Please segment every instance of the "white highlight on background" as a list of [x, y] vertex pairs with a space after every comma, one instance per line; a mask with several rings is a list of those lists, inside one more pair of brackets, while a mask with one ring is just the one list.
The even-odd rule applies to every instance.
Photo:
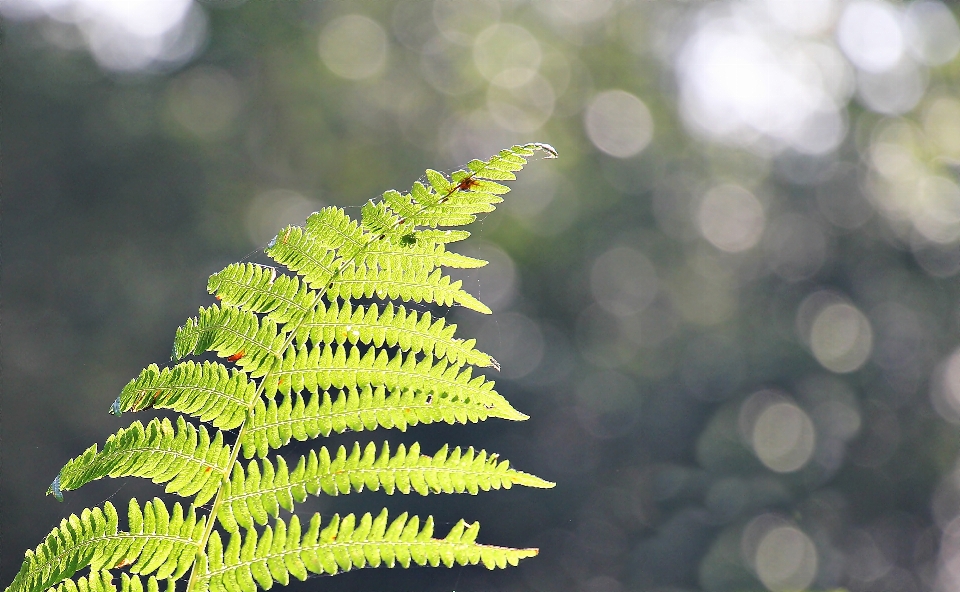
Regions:
[[[795, 37], [796, 32], [777, 25], [791, 12], [788, 6], [780, 6], [771, 24], [768, 14], [755, 12], [743, 3], [722, 8], [714, 7], [704, 11], [698, 25], [677, 54], [676, 63], [680, 89], [680, 109], [685, 122], [692, 131], [706, 137], [768, 153], [790, 148], [803, 153], [820, 154], [833, 151], [846, 135], [846, 123], [842, 111], [853, 87], [850, 68], [834, 47], [820, 41]], [[800, 26], [800, 30], [817, 30], [825, 18], [820, 12], [810, 22]]]
[[[30, 20], [45, 17], [51, 19], [51, 24], [66, 27], [75, 27], [87, 48], [100, 66], [106, 70], [126, 72], [174, 67], [188, 61], [202, 46], [207, 34], [207, 18], [204, 10], [191, 0], [4, 0], [0, 5], [0, 15], [6, 18]], [[63, 43], [69, 36], [51, 37], [55, 44], [59, 38]]]

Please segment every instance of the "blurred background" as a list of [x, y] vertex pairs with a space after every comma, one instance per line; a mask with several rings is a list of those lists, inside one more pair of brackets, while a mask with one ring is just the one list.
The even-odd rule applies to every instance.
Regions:
[[162, 495], [162, 488], [134, 480], [102, 480], [58, 502], [42, 493], [65, 461], [134, 419], [106, 413], [121, 388], [147, 364], [167, 361], [175, 328], [210, 300], [205, 277], [235, 260], [264, 261], [262, 249], [278, 229], [325, 205], [357, 207], [390, 187], [405, 190], [429, 167], [449, 171], [515, 143], [549, 141], [561, 159], [532, 161], [499, 211], [480, 219], [459, 251], [491, 261], [488, 268], [458, 276], [496, 312], [490, 318], [454, 309], [452, 318], [503, 364], [497, 386], [530, 420], [359, 434], [360, 441], [422, 442], [429, 453], [446, 441], [486, 448], [559, 485], [555, 489], [419, 498], [368, 493], [305, 503], [303, 513], [404, 509], [436, 514], [440, 531], [461, 517], [482, 520], [481, 542], [542, 547], [541, 556], [510, 570], [368, 570], [297, 584], [296, 591], [635, 592], [829, 590], [954, 592], [960, 588], [960, 115], [960, 34], [953, 5], [938, 1], [830, 0], [379, 0], [0, 0], [3, 170], [1, 582], [11, 581], [23, 558], [62, 517], [91, 505]]

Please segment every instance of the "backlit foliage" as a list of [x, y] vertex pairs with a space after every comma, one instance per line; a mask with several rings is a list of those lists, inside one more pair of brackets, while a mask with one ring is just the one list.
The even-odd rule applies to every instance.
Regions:
[[[527, 158], [538, 151], [556, 157], [549, 145], [532, 144], [505, 149], [487, 161], [475, 160], [449, 177], [432, 170], [405, 195], [392, 190], [363, 207], [359, 223], [334, 206], [310, 215], [304, 227], [284, 227], [265, 252], [293, 274], [250, 263], [234, 264], [210, 277], [208, 288], [218, 301], [177, 329], [170, 368], [148, 367], [125, 387], [110, 409], [114, 415], [153, 408], [183, 413], [174, 420], [137, 421], [65, 464], [47, 492], [57, 497], [101, 477], [145, 477], [186, 499], [188, 505], [130, 501], [125, 531], [111, 502], [63, 520], [27, 558], [7, 592], [158, 592], [162, 583], [166, 590], [252, 592], [313, 574], [333, 574], [365, 567], [483, 565], [490, 569], [514, 565], [538, 551], [477, 544], [478, 524], [460, 521], [441, 538], [435, 538], [433, 517], [376, 514], [300, 518], [289, 514], [310, 495], [336, 496], [367, 489], [396, 493], [471, 493], [520, 485], [544, 488], [554, 484], [513, 469], [494, 453], [444, 446], [432, 456], [422, 454], [418, 443], [391, 450], [389, 444], [313, 449], [292, 466], [270, 452], [294, 440], [304, 441], [331, 434], [439, 422], [463, 424], [495, 417], [520, 421], [528, 417], [512, 407], [473, 366], [500, 368], [493, 358], [475, 348], [475, 340], [455, 337], [456, 326], [391, 301], [463, 306], [485, 314], [491, 311], [443, 272], [442, 267], [480, 267], [486, 262], [447, 251], [447, 244], [466, 238], [470, 233], [446, 228], [471, 223], [478, 214], [492, 211]], [[225, 362], [186, 360], [212, 351]], [[87, 566], [89, 574], [70, 579]], [[209, 425], [193, 425], [184, 415]]]

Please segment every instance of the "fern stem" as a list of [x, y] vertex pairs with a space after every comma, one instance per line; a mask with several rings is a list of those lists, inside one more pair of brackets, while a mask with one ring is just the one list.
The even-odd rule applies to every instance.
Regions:
[[[261, 379], [256, 392], [248, 407], [246, 416], [238, 431], [237, 438], [232, 448], [230, 459], [225, 469], [223, 478], [214, 500], [205, 530], [198, 544], [198, 553], [204, 553], [213, 530], [219, 509], [223, 501], [224, 484], [228, 479], [234, 465], [237, 461], [240, 452], [244, 434], [254, 406], [262, 395], [267, 379], [274, 369], [270, 369]], [[364, 245], [350, 258], [344, 261], [333, 275], [327, 285], [337, 278], [346, 268], [369, 248], [372, 244], [381, 238], [375, 237]], [[302, 317], [290, 334], [279, 351], [284, 352], [293, 342], [298, 331], [306, 321], [306, 317]], [[194, 561], [187, 586], [186, 592], [193, 592], [197, 576], [197, 562]], [[310, 308], [316, 307], [321, 301], [326, 292], [325, 286], [317, 291]]]

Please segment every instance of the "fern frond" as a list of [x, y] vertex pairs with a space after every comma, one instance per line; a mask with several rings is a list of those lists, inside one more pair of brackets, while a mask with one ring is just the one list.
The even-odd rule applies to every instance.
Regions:
[[272, 319], [261, 319], [253, 313], [227, 305], [220, 306], [214, 305], [208, 308], [201, 308], [198, 317], [193, 317], [177, 330], [174, 342], [173, 359], [180, 359], [188, 355], [214, 351], [239, 366], [252, 377], [257, 378], [269, 372], [281, 357], [286, 336]]
[[87, 449], [83, 454], [69, 461], [61, 470], [55, 482], [59, 492], [73, 490], [89, 482], [107, 476], [114, 477], [137, 476], [151, 479], [156, 483], [167, 483], [165, 491], [183, 496], [197, 495], [196, 503], [203, 504], [215, 494], [227, 470], [231, 454], [230, 446], [224, 445], [222, 432], [216, 431], [213, 440], [203, 426], [198, 428], [188, 423], [180, 415], [175, 431], [169, 419], [154, 419], [145, 427], [138, 421], [110, 436], [99, 453], [96, 444]]
[[346, 300], [362, 298], [399, 299], [406, 301], [434, 303], [445, 306], [459, 305], [484, 314], [491, 314], [491, 310], [476, 298], [461, 288], [462, 280], [453, 281], [438, 269], [431, 270], [426, 267], [412, 271], [401, 268], [375, 269], [360, 267], [350, 264], [340, 273], [340, 277], [329, 286], [327, 293], [332, 297], [336, 296]]
[[158, 578], [179, 578], [192, 566], [205, 523], [205, 518], [197, 518], [192, 505], [186, 516], [180, 503], [175, 503], [170, 513], [161, 500], [156, 497], [141, 508], [135, 499], [130, 500], [128, 514], [129, 532], [118, 531], [118, 512], [108, 500], [103, 508], [85, 509], [80, 516], [72, 515], [61, 522], [34, 551], [27, 551], [23, 565], [7, 592], [40, 592], [70, 577], [79, 570], [90, 565], [91, 573], [119, 566], [129, 565], [131, 572], [146, 575], [156, 572]]
[[288, 226], [281, 230], [264, 252], [274, 260], [301, 276], [302, 281], [314, 289], [324, 290], [336, 274], [339, 263], [335, 263], [336, 253], [325, 249], [324, 245], [308, 235], [304, 229], [298, 226]]
[[405, 240], [408, 244], [396, 244], [388, 240], [377, 241], [360, 256], [356, 259], [356, 263], [369, 269], [379, 268], [384, 269], [399, 268], [422, 269], [429, 271], [441, 266], [456, 268], [477, 268], [485, 266], [487, 262], [483, 260], [448, 251], [442, 243], [432, 244], [422, 239], [415, 240], [401, 238], [401, 242]]
[[126, 385], [110, 410], [117, 416], [126, 411], [138, 411], [150, 408], [166, 408], [189, 414], [222, 429], [233, 429], [241, 424], [256, 394], [256, 384], [248, 380], [246, 374], [235, 370], [231, 372], [221, 364], [208, 362], [201, 364], [190, 361], [161, 370], [154, 363], [144, 369], [139, 376]]
[[523, 421], [527, 416], [512, 409], [508, 411], [498, 407], [490, 408], [479, 402], [436, 398], [429, 392], [394, 389], [368, 386], [338, 391], [334, 399], [328, 391], [312, 394], [308, 400], [301, 394], [287, 394], [279, 404], [276, 400], [258, 401], [241, 440], [244, 458], [265, 457], [269, 451], [287, 444], [293, 439], [303, 441], [334, 432], [374, 430], [379, 427], [404, 431], [409, 426], [442, 422], [450, 424], [482, 421], [492, 417]]
[[101, 571], [93, 571], [87, 576], [78, 577], [75, 581], [71, 579], [67, 579], [56, 586], [47, 590], [47, 592], [116, 592], [116, 587], [113, 583], [113, 577], [111, 573], [105, 569]]
[[549, 157], [556, 157], [556, 150], [544, 144], [531, 144], [505, 149], [488, 161], [474, 160], [467, 165], [468, 171], [456, 171], [449, 179], [437, 170], [426, 171], [427, 184], [416, 182], [409, 194], [401, 194], [395, 191], [385, 192], [383, 202], [406, 221], [412, 224], [429, 227], [466, 225], [474, 221], [477, 214], [492, 211], [496, 203], [503, 201], [499, 196], [508, 192], [510, 188], [495, 182], [515, 179], [514, 172], [520, 170], [527, 161], [524, 157], [533, 155], [536, 150], [546, 151]]
[[315, 344], [324, 343], [370, 344], [379, 347], [399, 347], [402, 351], [443, 358], [456, 365], [470, 364], [482, 367], [499, 366], [492, 357], [473, 348], [477, 340], [464, 340], [455, 338], [456, 324], [447, 325], [443, 317], [435, 320], [429, 312], [421, 313], [388, 303], [381, 312], [376, 304], [353, 307], [348, 301], [339, 306], [335, 301], [328, 308], [321, 303], [305, 317], [297, 330], [297, 343], [304, 344], [308, 338]]
[[[134, 574], [121, 573], [121, 583], [119, 592], [160, 592], [159, 580], [154, 576], [149, 576], [145, 587], [140, 577]], [[165, 592], [175, 592], [175, 580], [167, 577], [166, 582]]]
[[365, 233], [357, 222], [351, 218], [340, 208], [331, 206], [314, 213], [307, 218], [306, 230], [320, 249], [331, 251], [337, 251], [340, 258], [344, 260], [351, 260], [366, 247], [373, 237]]
[[378, 346], [398, 346], [403, 350], [447, 359], [458, 366], [467, 363], [483, 367], [498, 366], [495, 360], [487, 354], [474, 349], [475, 340], [454, 339], [456, 325], [447, 325], [443, 318], [435, 320], [429, 312], [419, 314], [388, 302], [381, 313], [376, 304], [366, 307], [334, 302], [327, 306], [316, 298], [316, 293], [302, 285], [297, 278], [277, 276], [273, 268], [252, 264], [234, 264], [213, 275], [209, 283], [210, 290], [225, 304], [264, 314], [278, 323], [295, 326], [297, 343], [303, 345], [308, 338], [314, 343], [363, 343]]
[[485, 379], [482, 375], [473, 377], [471, 366], [464, 369], [441, 360], [436, 362], [427, 357], [418, 362], [414, 354], [397, 353], [392, 357], [384, 350], [370, 347], [361, 355], [359, 346], [326, 345], [313, 347], [309, 345], [288, 348], [280, 366], [262, 381], [261, 387], [265, 396], [272, 398], [277, 393], [299, 392], [305, 388], [312, 393], [332, 387], [339, 388], [363, 387], [367, 385], [433, 392], [441, 400], [479, 403], [509, 419], [527, 419], [525, 415], [518, 412], [494, 389], [494, 383]]
[[515, 485], [543, 488], [554, 487], [553, 483], [510, 468], [508, 460], [500, 461], [498, 455], [475, 451], [472, 447], [462, 452], [458, 446], [451, 453], [445, 444], [433, 457], [420, 454], [420, 443], [413, 443], [408, 450], [403, 444], [392, 456], [388, 444], [384, 443], [379, 452], [373, 443], [368, 443], [362, 452], [357, 442], [349, 454], [342, 445], [333, 458], [326, 446], [301, 457], [293, 470], [289, 470], [283, 457], [276, 457], [276, 466], [266, 459], [249, 463], [246, 472], [236, 463], [230, 482], [225, 484], [224, 501], [218, 514], [219, 521], [229, 532], [235, 532], [239, 526], [250, 529], [254, 523], [265, 525], [269, 516], [277, 518], [280, 508], [293, 511], [294, 503], [304, 501], [307, 495], [325, 494], [332, 496], [362, 491], [366, 488], [375, 491], [383, 488], [386, 494], [415, 492], [424, 495], [432, 493], [465, 493], [476, 494], [481, 490], [509, 488]]
[[471, 295], [460, 288], [461, 281], [454, 281], [429, 265], [420, 265], [407, 267], [369, 268], [351, 259], [344, 259], [342, 265], [334, 261], [335, 255], [331, 252], [320, 251], [320, 244], [299, 227], [289, 226], [281, 231], [273, 247], [267, 249], [266, 253], [275, 260], [300, 275], [309, 286], [317, 290], [325, 290], [329, 298], [339, 297], [345, 299], [377, 296], [382, 299], [389, 298], [418, 302], [429, 302], [448, 306], [456, 303], [488, 315], [491, 311]]
[[222, 302], [244, 310], [265, 314], [279, 324], [298, 321], [307, 313], [317, 300], [316, 293], [309, 289], [295, 277], [277, 274], [275, 268], [251, 263], [235, 263], [211, 276], [208, 282], [208, 291]]
[[462, 230], [449, 230], [427, 229], [413, 231], [411, 239], [416, 242], [423, 241], [430, 243], [442, 243], [444, 244], [461, 241], [467, 239], [472, 234], [468, 231]]
[[288, 524], [278, 518], [273, 528], [267, 526], [261, 534], [251, 528], [245, 535], [233, 534], [225, 549], [218, 533], [212, 533], [205, 557], [198, 560], [198, 590], [216, 592], [255, 592], [258, 586], [267, 590], [276, 582], [286, 586], [291, 576], [304, 581], [309, 573], [333, 574], [366, 567], [408, 567], [412, 564], [433, 566], [474, 565], [481, 563], [489, 569], [516, 565], [520, 559], [537, 555], [537, 549], [515, 549], [476, 544], [479, 523], [468, 525], [461, 519], [443, 539], [433, 539], [433, 518], [428, 516], [421, 529], [418, 517], [408, 518], [406, 512], [388, 524], [387, 510], [383, 510], [375, 519], [367, 512], [358, 521], [352, 513], [342, 519], [336, 514], [323, 529], [319, 514], [315, 514], [302, 536], [299, 519], [293, 515]]
[[[139, 476], [165, 485], [167, 492], [195, 498], [187, 510], [177, 502], [169, 511], [158, 498], [142, 506], [131, 499], [128, 511], [129, 532], [119, 532], [117, 510], [110, 504], [66, 518], [25, 560], [8, 592], [157, 592], [166, 578], [166, 592], [175, 592], [175, 581], [192, 568], [185, 592], [251, 592], [313, 573], [336, 573], [366, 566], [484, 564], [487, 568], [504, 567], [537, 554], [537, 549], [513, 549], [475, 544], [479, 526], [460, 521], [444, 539], [434, 539], [432, 517], [423, 523], [404, 514], [388, 523], [388, 514], [335, 517], [324, 528], [316, 514], [302, 534], [299, 518], [279, 520], [279, 508], [291, 510], [308, 495], [338, 495], [369, 489], [395, 493], [471, 493], [520, 485], [545, 488], [554, 484], [513, 469], [493, 453], [444, 446], [432, 457], [421, 454], [419, 443], [391, 452], [389, 445], [315, 450], [301, 457], [292, 471], [282, 457], [266, 460], [269, 451], [291, 442], [348, 430], [401, 429], [420, 423], [468, 423], [494, 417], [525, 420], [483, 376], [473, 376], [473, 366], [500, 368], [492, 357], [475, 349], [475, 341], [455, 337], [456, 326], [392, 301], [460, 305], [486, 314], [492, 311], [443, 272], [443, 268], [477, 268], [487, 262], [448, 251], [447, 244], [468, 238], [467, 231], [441, 229], [471, 223], [479, 214], [493, 210], [509, 189], [504, 185], [537, 149], [556, 157], [549, 145], [529, 144], [504, 150], [487, 161], [476, 160], [448, 176], [432, 170], [406, 194], [390, 190], [362, 207], [359, 221], [351, 219], [341, 208], [329, 207], [310, 215], [304, 227], [290, 226], [280, 231], [264, 252], [293, 274], [250, 263], [233, 264], [211, 277], [207, 288], [219, 300], [177, 329], [172, 360], [213, 351], [227, 363], [183, 361], [163, 370], [152, 364], [126, 385], [109, 410], [116, 415], [153, 408], [170, 409], [214, 425], [196, 427], [182, 416], [134, 424], [66, 463], [47, 491], [61, 501], [65, 492], [102, 477]], [[208, 517], [198, 518], [194, 510], [212, 500]], [[359, 298], [386, 300], [385, 304], [352, 304]], [[237, 430], [235, 441], [226, 445], [224, 430]], [[261, 457], [243, 466], [238, 459], [241, 454]], [[116, 583], [109, 570], [127, 568]], [[225, 548], [220, 534], [224, 529], [232, 533]]]

